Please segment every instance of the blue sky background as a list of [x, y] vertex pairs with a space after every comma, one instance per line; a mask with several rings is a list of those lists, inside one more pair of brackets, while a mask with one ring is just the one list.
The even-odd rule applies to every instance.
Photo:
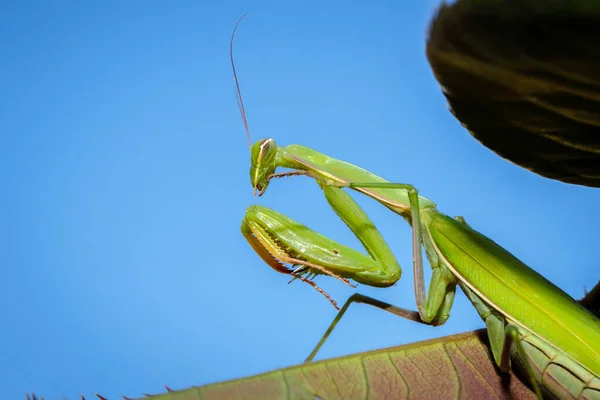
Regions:
[[[478, 143], [452, 117], [424, 56], [426, 26], [437, 1], [319, 2], [283, 3], [279, 1], [167, 2], [137, 1], [100, 3], [68, 1], [4, 3], [0, 8], [0, 181], [0, 253], [2, 269], [0, 352], [1, 398], [18, 400], [29, 390], [53, 399], [97, 392], [112, 398], [162, 391], [162, 384], [180, 388], [251, 375], [302, 362], [336, 314], [334, 309], [314, 289], [274, 272], [257, 257], [238, 231], [246, 207], [257, 202], [274, 208], [343, 242], [358, 246], [358, 242], [329, 208], [317, 186], [308, 179], [298, 178], [275, 182], [263, 198], [253, 198], [248, 174], [249, 152], [236, 104], [227, 47], [234, 23], [244, 12], [250, 12], [238, 30], [235, 55], [253, 140], [273, 136], [280, 145], [299, 143], [357, 164], [393, 181], [411, 183], [449, 215], [464, 215], [467, 221], [577, 298], [598, 279], [597, 238], [599, 191], [547, 180], [504, 161]], [[362, 305], [352, 309], [319, 355], [324, 358], [427, 339], [484, 327], [463, 294], [459, 294], [449, 323], [439, 328], [420, 326]], [[401, 219], [370, 199], [359, 198], [392, 246], [405, 272], [398, 286], [384, 290], [359, 287], [359, 291], [405, 307], [414, 307], [409, 228]], [[323, 277], [316, 281], [341, 303], [355, 290]]]

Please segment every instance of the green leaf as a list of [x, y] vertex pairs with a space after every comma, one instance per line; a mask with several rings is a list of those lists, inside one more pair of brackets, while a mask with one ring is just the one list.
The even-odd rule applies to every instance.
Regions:
[[513, 373], [501, 378], [491, 359], [485, 329], [437, 339], [295, 366], [251, 377], [177, 391], [150, 397], [154, 400], [209, 400], [242, 399], [246, 400], [305, 399], [339, 400], [362, 399], [440, 399], [444, 398], [485, 399], [513, 398], [518, 399], [535, 399], [535, 395]]

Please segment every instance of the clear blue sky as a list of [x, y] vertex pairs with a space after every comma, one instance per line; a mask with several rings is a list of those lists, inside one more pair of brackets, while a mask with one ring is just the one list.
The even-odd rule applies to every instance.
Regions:
[[[69, 1], [4, 4], [0, 13], [0, 152], [0, 253], [2, 269], [0, 354], [1, 398], [20, 399], [27, 390], [54, 399], [98, 392], [111, 397], [161, 391], [164, 383], [176, 389], [250, 375], [302, 362], [336, 313], [314, 289], [272, 271], [253, 252], [238, 230], [247, 205], [258, 203], [273, 207], [347, 244], [360, 245], [327, 205], [317, 186], [306, 178], [276, 181], [262, 199], [253, 198], [248, 174], [249, 152], [236, 104], [227, 46], [236, 19], [249, 12], [238, 31], [235, 54], [253, 140], [273, 136], [280, 145], [299, 143], [365, 167], [393, 181], [411, 183], [449, 215], [463, 215], [472, 226], [497, 241], [576, 298], [598, 279], [597, 235], [600, 191], [547, 180], [502, 160], [472, 138], [451, 115], [424, 56], [426, 26], [437, 0], [359, 3], [307, 1], [293, 4], [274, 1], [175, 2], [139, 1], [97, 3]], [[461, 293], [447, 325], [437, 328], [419, 326], [365, 306], [353, 308], [323, 350], [320, 357], [331, 357], [446, 335], [484, 326]], [[359, 198], [396, 252], [406, 274], [394, 288], [357, 290], [406, 307], [413, 307], [410, 230], [404, 221], [370, 199]], [[317, 281], [341, 304], [355, 290], [323, 277]]]

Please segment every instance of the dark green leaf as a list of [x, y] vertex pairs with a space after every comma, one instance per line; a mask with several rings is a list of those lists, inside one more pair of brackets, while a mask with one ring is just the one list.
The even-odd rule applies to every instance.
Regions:
[[480, 142], [504, 158], [545, 177], [575, 184], [600, 187], [600, 50], [600, 1], [578, 0], [459, 0], [452, 5], [442, 4], [431, 24], [427, 50], [428, 59], [455, 116]]

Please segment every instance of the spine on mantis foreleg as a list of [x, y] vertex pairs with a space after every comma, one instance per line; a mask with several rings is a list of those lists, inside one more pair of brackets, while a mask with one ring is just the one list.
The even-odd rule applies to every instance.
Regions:
[[388, 287], [396, 283], [401, 275], [401, 268], [386, 242], [366, 213], [358, 205], [349, 194], [342, 189], [321, 184], [327, 200], [332, 208], [353, 232], [367, 251], [367, 255], [318, 233], [282, 214], [262, 206], [255, 205], [248, 208], [241, 226], [242, 233], [254, 249], [268, 265], [279, 272], [291, 275], [310, 284], [323, 294], [337, 307], [334, 301], [323, 291], [315, 285], [311, 278], [319, 274], [325, 274], [338, 278], [349, 285], [349, 279], [377, 287]]

